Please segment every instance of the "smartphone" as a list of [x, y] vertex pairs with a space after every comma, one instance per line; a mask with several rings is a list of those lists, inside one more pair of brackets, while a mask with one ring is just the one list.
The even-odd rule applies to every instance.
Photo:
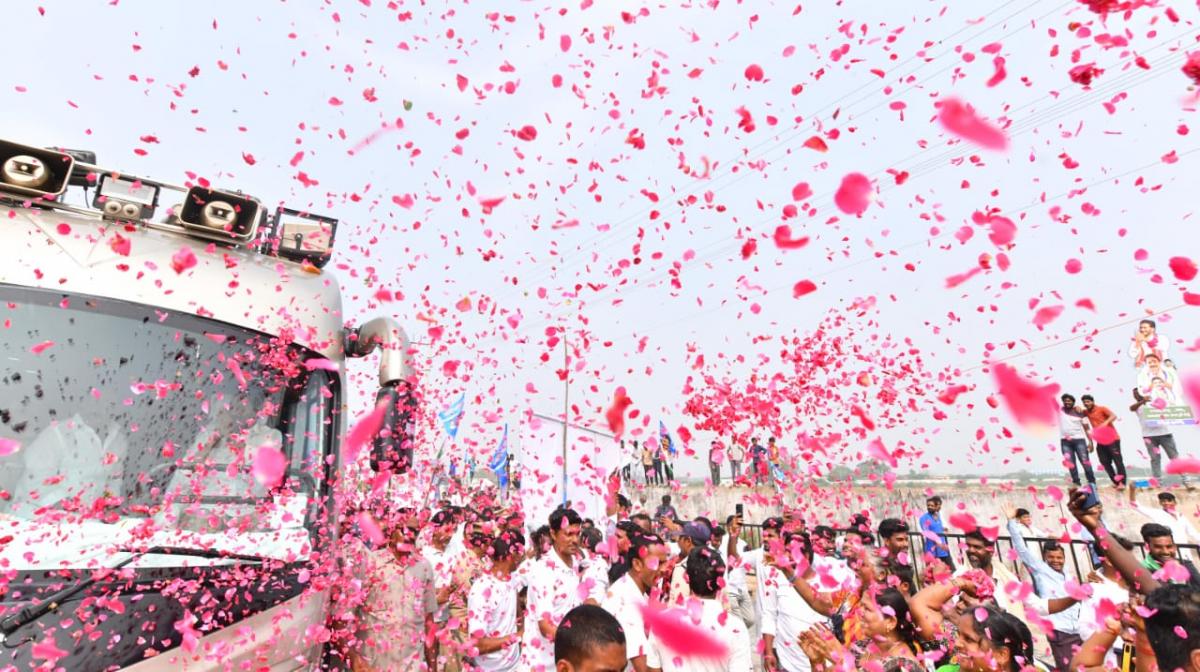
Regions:
[[741, 518], [744, 514], [744, 505], [741, 503], [737, 503], [735, 509], [735, 513], [737, 517]]
[[1087, 494], [1083, 504], [1083, 508], [1085, 511], [1101, 504], [1098, 494], [1095, 491], [1091, 486], [1085, 486], [1080, 489]]

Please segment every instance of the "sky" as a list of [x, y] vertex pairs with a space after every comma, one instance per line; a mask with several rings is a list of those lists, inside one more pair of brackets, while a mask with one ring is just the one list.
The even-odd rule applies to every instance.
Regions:
[[[1059, 469], [1054, 433], [1032, 431], [986, 401], [997, 389], [988, 364], [1001, 359], [1032, 380], [1095, 396], [1121, 413], [1118, 429], [1128, 440], [1139, 431], [1126, 407], [1134, 373], [1125, 354], [1138, 318], [1155, 313], [1181, 369], [1197, 368], [1198, 307], [1182, 305], [1187, 283], [1174, 277], [1167, 260], [1198, 255], [1194, 221], [1197, 151], [1194, 83], [1181, 70], [1200, 33], [1195, 3], [1169, 3], [1101, 16], [1080, 1], [882, 2], [489, 3], [285, 2], [259, 3], [61, 2], [13, 3], [10, 53], [25, 54], [0, 92], [6, 140], [96, 150], [102, 165], [171, 182], [198, 175], [277, 204], [329, 214], [342, 221], [332, 268], [346, 291], [348, 323], [383, 312], [399, 319], [418, 343], [425, 385], [435, 406], [468, 395], [458, 449], [488, 454], [509, 424], [514, 446], [535, 460], [555, 444], [528, 416], [563, 412], [561, 329], [566, 329], [572, 422], [612, 432], [607, 412], [622, 389], [632, 402], [624, 414], [626, 438], [643, 438], [661, 422], [701, 454], [711, 439], [683, 409], [707, 375], [739, 385], [780, 370], [782, 344], [842, 315], [835, 332], [867, 353], [853, 367], [876, 376], [894, 354], [926, 373], [917, 409], [865, 409], [888, 420], [840, 445], [832, 459], [855, 464], [871, 438], [901, 448], [901, 471], [952, 473]], [[938, 122], [939, 103], [961, 99], [1007, 137], [1007, 150], [995, 151], [956, 137]], [[819, 401], [805, 410], [782, 407], [781, 443], [856, 422], [844, 404]], [[878, 196], [860, 216], [842, 213], [833, 196], [849, 172], [873, 179]], [[1017, 228], [1010, 245], [989, 241], [986, 214], [1007, 217]], [[356, 409], [372, 394], [373, 365], [355, 363]], [[681, 458], [681, 474], [702, 473], [702, 454]], [[1086, 87], [1071, 70], [1091, 63], [1100, 71]], [[956, 384], [967, 388], [952, 404], [933, 397]], [[1182, 449], [1195, 451], [1195, 429], [1180, 428]], [[1040, 327], [1034, 316], [1047, 307], [1063, 310]], [[946, 279], [987, 267], [951, 288]], [[794, 295], [803, 279], [816, 291]]]

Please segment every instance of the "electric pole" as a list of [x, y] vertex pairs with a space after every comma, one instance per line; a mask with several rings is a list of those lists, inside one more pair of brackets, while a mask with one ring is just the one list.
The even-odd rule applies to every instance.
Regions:
[[562, 445], [562, 486], [563, 506], [567, 504], [568, 472], [567, 464], [568, 458], [569, 399], [569, 361], [567, 337], [566, 329], [564, 327], [562, 336], [563, 344], [564, 378], [564, 403]]

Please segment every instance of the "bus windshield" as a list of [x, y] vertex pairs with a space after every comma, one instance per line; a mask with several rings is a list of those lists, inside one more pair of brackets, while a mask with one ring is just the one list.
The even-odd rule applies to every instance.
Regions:
[[[0, 320], [6, 345], [0, 372], [0, 488], [0, 527], [17, 529], [17, 543], [3, 549], [3, 556], [22, 558], [18, 566], [76, 566], [76, 557], [88, 557], [93, 542], [220, 546], [232, 551], [278, 543], [290, 558], [314, 531], [326, 460], [336, 436], [337, 377], [325, 368], [309, 364], [319, 355], [288, 342], [287, 335], [270, 336], [188, 314], [180, 315], [139, 304], [0, 285]], [[255, 456], [264, 445], [283, 454], [282, 480], [274, 484], [257, 469]]]

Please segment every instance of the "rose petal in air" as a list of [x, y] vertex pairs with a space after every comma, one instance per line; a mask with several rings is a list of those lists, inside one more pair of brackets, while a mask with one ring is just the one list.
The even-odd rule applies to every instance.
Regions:
[[799, 298], [816, 291], [817, 287], [811, 280], [801, 280], [794, 285], [793, 290], [793, 294], [794, 298]]
[[[357, 458], [363, 446], [374, 438], [380, 431], [387, 408], [386, 403], [380, 403], [368, 414], [361, 419], [347, 435], [346, 443], [343, 455], [344, 460], [348, 463], [353, 463]], [[393, 431], [403, 431], [403, 428], [389, 428]]]
[[1064, 311], [1064, 306], [1060, 305], [1054, 306], [1046, 306], [1037, 310], [1033, 319], [1033, 324], [1040, 329], [1056, 319]]
[[1200, 474], [1200, 458], [1187, 456], [1173, 458], [1165, 467], [1166, 473], [1171, 475], [1194, 474]]
[[625, 425], [624, 413], [628, 407], [632, 404], [632, 400], [627, 396], [624, 387], [619, 387], [615, 393], [613, 403], [606, 412], [605, 417], [608, 425], [613, 434], [619, 436], [624, 433]]
[[1024, 378], [1013, 367], [1000, 363], [993, 366], [993, 374], [1000, 394], [1006, 407], [1018, 423], [1027, 427], [1049, 427], [1055, 425], [1058, 415], [1058, 406], [1057, 395], [1060, 387], [1056, 384], [1040, 385]]
[[257, 482], [268, 488], [274, 488], [282, 481], [287, 465], [287, 458], [279, 448], [272, 444], [265, 444], [258, 447], [253, 458], [252, 472]]
[[1192, 281], [1197, 275], [1197, 265], [1190, 258], [1178, 256], [1170, 258], [1169, 263], [1172, 272], [1177, 279], [1183, 281]]
[[647, 629], [665, 647], [685, 660], [690, 659], [720, 659], [728, 653], [728, 645], [716, 637], [712, 631], [693, 624], [683, 610], [658, 608], [652, 604], [639, 605]]
[[846, 214], [861, 215], [868, 207], [873, 199], [874, 193], [874, 188], [869, 178], [860, 173], [855, 172], [845, 175], [835, 195], [835, 203], [839, 209]]
[[990, 241], [997, 246], [1004, 246], [1010, 244], [1015, 237], [1016, 230], [1016, 226], [1010, 219], [1000, 216], [990, 216], [987, 221], [990, 228], [988, 236]]
[[781, 249], [798, 249], [806, 246], [809, 242], [809, 237], [805, 236], [793, 238], [790, 227], [785, 224], [777, 227], [774, 233], [774, 243]]
[[995, 150], [1005, 150], [1008, 146], [1008, 138], [1002, 130], [978, 117], [970, 106], [954, 98], [945, 98], [939, 104], [938, 122], [951, 134], [985, 148]]
[[965, 533], [972, 532], [978, 528], [975, 518], [971, 514], [964, 512], [960, 512], [949, 515], [948, 520], [952, 527], [961, 530]]
[[1097, 444], [1110, 444], [1117, 440], [1118, 435], [1115, 429], [1110, 425], [1106, 425], [1101, 427], [1094, 427], [1092, 430], [1092, 437]]
[[364, 511], [358, 514], [356, 521], [359, 529], [365, 537], [373, 546], [378, 547], [382, 545], [385, 540], [385, 536], [380, 527], [373, 517], [368, 513]]
[[0, 457], [12, 455], [20, 449], [20, 444], [17, 440], [8, 438], [0, 437]]

